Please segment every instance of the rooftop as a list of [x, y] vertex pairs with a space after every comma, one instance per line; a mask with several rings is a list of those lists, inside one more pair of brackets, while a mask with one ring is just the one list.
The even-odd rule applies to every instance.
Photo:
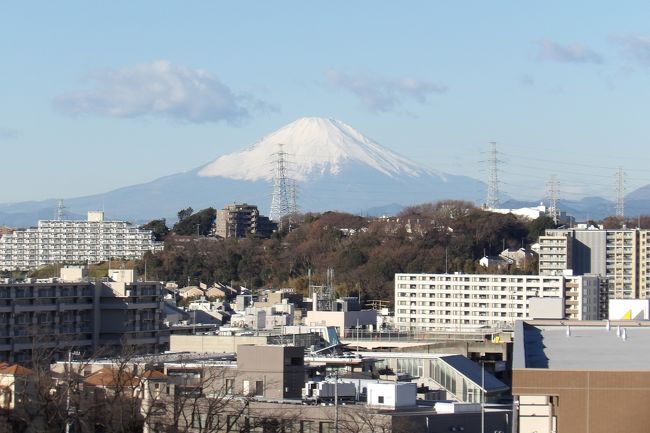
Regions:
[[533, 368], [559, 370], [650, 370], [650, 364], [646, 361], [650, 355], [650, 322], [634, 321], [619, 321], [611, 322], [608, 330], [606, 321], [590, 321], [586, 322], [570, 321], [528, 321], [516, 323], [515, 331], [515, 344], [513, 358], [513, 368]]

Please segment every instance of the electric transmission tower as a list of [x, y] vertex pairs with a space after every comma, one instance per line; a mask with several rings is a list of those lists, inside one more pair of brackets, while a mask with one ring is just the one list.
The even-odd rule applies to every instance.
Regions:
[[488, 162], [488, 183], [486, 205], [489, 208], [496, 208], [499, 203], [499, 192], [498, 169], [499, 160], [497, 158], [496, 142], [490, 142], [491, 147]]
[[624, 218], [625, 196], [625, 173], [623, 167], [619, 167], [617, 174], [617, 197], [616, 212], [616, 216], [620, 218]]
[[272, 199], [269, 217], [272, 220], [278, 222], [280, 230], [282, 229], [282, 219], [291, 213], [290, 198], [290, 185], [287, 173], [287, 154], [283, 149], [283, 144], [279, 144], [279, 151], [273, 154], [274, 158], [273, 185]]
[[63, 203], [63, 199], [59, 199], [55, 214], [55, 219], [58, 221], [62, 221], [64, 218], [64, 211], [66, 208]]
[[547, 191], [549, 199], [549, 215], [553, 220], [556, 225], [558, 224], [559, 213], [558, 204], [559, 186], [560, 184], [558, 179], [553, 174], [550, 179], [547, 183]]
[[291, 179], [290, 198], [290, 203], [289, 208], [291, 216], [292, 215], [296, 215], [299, 211], [299, 209], [297, 203], [298, 190], [297, 183], [295, 179]]

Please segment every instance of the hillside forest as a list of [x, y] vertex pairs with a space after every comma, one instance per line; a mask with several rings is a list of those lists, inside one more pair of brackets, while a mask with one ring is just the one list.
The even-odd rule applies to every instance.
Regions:
[[[496, 272], [479, 266], [478, 260], [485, 255], [497, 255], [506, 248], [529, 247], [545, 229], [555, 226], [550, 218], [544, 217], [529, 221], [514, 216], [487, 212], [462, 201], [446, 201], [411, 206], [395, 217], [385, 218], [371, 218], [336, 212], [300, 215], [290, 231], [286, 228], [267, 239], [252, 237], [237, 239], [219, 239], [207, 236], [214, 220], [214, 209], [210, 208], [194, 213], [191, 207], [179, 212], [179, 221], [170, 231], [163, 220], [150, 221], [145, 227], [153, 230], [157, 237], [165, 240], [165, 250], [154, 254], [148, 253], [136, 264], [141, 274], [146, 271], [147, 278], [166, 281], [177, 281], [179, 285], [220, 282], [252, 288], [275, 287], [292, 287], [307, 293], [310, 273], [313, 284], [323, 283], [328, 267], [334, 270], [334, 283], [338, 296], [361, 294], [363, 301], [374, 299], [392, 300], [394, 274], [402, 272]], [[511, 269], [504, 272], [536, 273], [537, 263], [532, 261], [523, 269]]]

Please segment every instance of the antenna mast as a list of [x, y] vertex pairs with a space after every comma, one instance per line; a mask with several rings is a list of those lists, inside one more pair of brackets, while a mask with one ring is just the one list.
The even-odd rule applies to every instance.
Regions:
[[487, 208], [496, 208], [499, 203], [499, 192], [498, 169], [499, 160], [497, 158], [496, 142], [490, 142], [491, 147], [488, 162], [488, 186], [486, 204]]
[[623, 167], [619, 167], [617, 174], [617, 193], [616, 216], [619, 218], [624, 218], [625, 198], [625, 173]]
[[334, 268], [327, 268], [326, 275], [326, 281], [324, 285], [315, 285], [311, 284], [311, 269], [309, 270], [309, 274], [310, 283], [309, 287], [310, 291], [310, 296], [312, 299], [314, 311], [335, 311], [336, 300], [334, 286]]
[[553, 220], [556, 225], [558, 224], [559, 212], [558, 206], [559, 182], [555, 175], [552, 175], [550, 179], [547, 183], [548, 196], [550, 201], [549, 212], [550, 216]]
[[271, 206], [269, 217], [270, 219], [279, 223], [280, 231], [282, 228], [282, 220], [286, 215], [290, 214], [289, 193], [289, 180], [287, 176], [287, 163], [286, 158], [287, 154], [283, 149], [284, 144], [279, 144], [279, 151], [273, 154], [275, 158], [274, 164], [273, 183], [273, 188]]

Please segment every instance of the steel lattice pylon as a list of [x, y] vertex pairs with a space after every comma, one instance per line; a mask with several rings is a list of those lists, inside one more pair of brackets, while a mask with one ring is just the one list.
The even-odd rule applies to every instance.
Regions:
[[270, 219], [279, 223], [281, 227], [283, 217], [291, 213], [290, 198], [290, 184], [287, 175], [287, 163], [286, 158], [287, 154], [283, 149], [283, 145], [279, 144], [280, 150], [273, 154], [275, 158], [274, 164], [273, 185], [273, 189], [271, 205], [269, 217]]

